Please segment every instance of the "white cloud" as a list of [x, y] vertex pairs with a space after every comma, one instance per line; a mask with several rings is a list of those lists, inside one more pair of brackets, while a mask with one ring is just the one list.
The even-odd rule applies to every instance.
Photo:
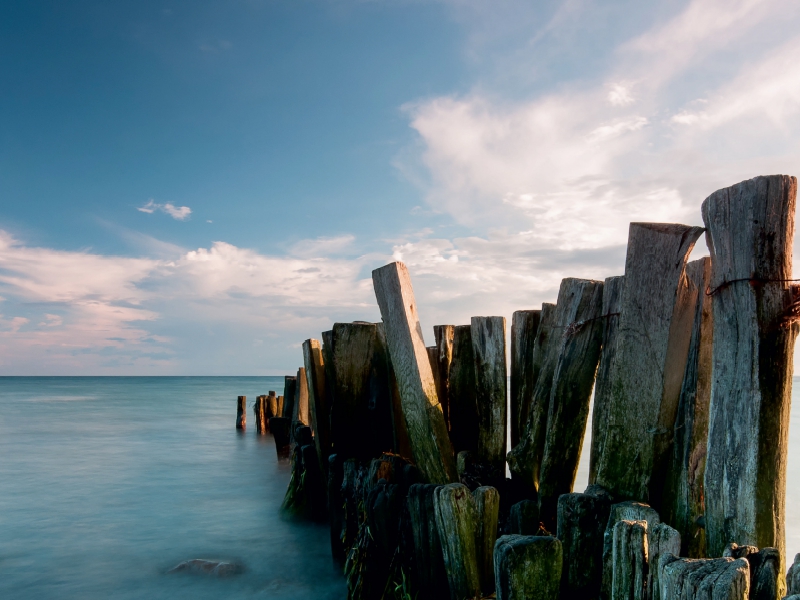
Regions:
[[177, 220], [186, 220], [192, 213], [191, 209], [187, 206], [177, 207], [168, 202], [164, 204], [155, 203], [154, 199], [150, 199], [146, 205], [137, 208], [138, 211], [150, 214], [154, 213], [157, 210], [165, 213]]
[[635, 100], [631, 92], [631, 87], [629, 84], [621, 83], [616, 83], [611, 86], [611, 88], [609, 92], [607, 98], [611, 105], [620, 107], [629, 105], [635, 102]]

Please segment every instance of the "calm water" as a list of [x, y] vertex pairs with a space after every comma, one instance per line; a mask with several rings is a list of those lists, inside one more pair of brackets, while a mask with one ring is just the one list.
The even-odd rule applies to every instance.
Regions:
[[[277, 462], [271, 436], [256, 437], [252, 427], [243, 436], [234, 431], [235, 396], [245, 394], [250, 402], [270, 389], [282, 392], [283, 378], [0, 378], [0, 598], [199, 598], [344, 599], [344, 582], [330, 561], [327, 527], [281, 521], [278, 510], [288, 483], [288, 464]], [[787, 555], [800, 552], [800, 402], [794, 394], [790, 448]], [[189, 558], [229, 559], [244, 562], [246, 573], [220, 581], [186, 574], [166, 574], [167, 569]], [[585, 485], [588, 461], [583, 459], [576, 489]]]

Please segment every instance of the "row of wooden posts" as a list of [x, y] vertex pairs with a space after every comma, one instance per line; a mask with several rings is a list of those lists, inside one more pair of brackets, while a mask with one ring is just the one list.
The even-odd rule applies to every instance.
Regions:
[[[785, 575], [785, 497], [793, 350], [800, 314], [800, 289], [792, 278], [792, 248], [797, 180], [783, 175], [755, 178], [715, 192], [701, 206], [705, 228], [674, 224], [631, 223], [624, 275], [600, 281], [564, 278], [555, 304], [513, 313], [510, 346], [510, 399], [507, 392], [506, 325], [504, 317], [473, 317], [470, 324], [434, 326], [435, 346], [425, 346], [406, 265], [397, 261], [372, 272], [382, 323], [335, 323], [330, 331], [303, 343], [304, 367], [287, 379], [282, 401], [271, 392], [256, 404], [256, 422], [273, 432], [279, 456], [292, 456], [292, 478], [284, 503], [285, 511], [314, 519], [330, 519], [332, 556], [344, 564], [350, 598], [499, 598], [635, 600], [781, 598], [787, 593], [800, 600], [800, 554]], [[572, 492], [594, 390], [589, 487], [582, 493]], [[711, 256], [688, 262], [689, 253], [704, 232]]]

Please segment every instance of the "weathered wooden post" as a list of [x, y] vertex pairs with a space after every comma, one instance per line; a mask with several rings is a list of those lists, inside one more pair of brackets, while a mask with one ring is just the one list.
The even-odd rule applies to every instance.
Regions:
[[593, 385], [601, 350], [603, 326], [602, 314], [603, 282], [569, 278], [562, 283], [565, 293], [559, 293], [558, 307], [566, 313], [564, 320], [569, 322], [561, 337], [561, 342], [552, 382], [538, 489], [540, 505], [540, 517], [548, 530], [554, 530], [556, 525], [558, 496], [572, 491], [578, 466], [588, 415]]
[[276, 395], [274, 391], [269, 391], [269, 393], [266, 397], [266, 407], [267, 427], [269, 430], [269, 425], [268, 421], [272, 418], [280, 415], [279, 409], [280, 405], [279, 404], [281, 400]]
[[749, 590], [749, 570], [747, 561], [743, 559], [723, 558], [702, 560], [685, 558], [678, 558], [673, 555], [666, 554], [661, 557], [658, 566], [662, 599], [678, 598], [682, 600], [747, 600]]
[[294, 401], [296, 393], [296, 376], [284, 376], [285, 382], [283, 399], [284, 398], [282, 409], [280, 416], [287, 419], [292, 420], [294, 408]]
[[475, 385], [475, 360], [472, 341], [471, 326], [454, 326], [453, 332], [452, 355], [449, 374], [449, 413], [450, 437], [455, 454], [466, 451], [477, 454], [479, 431], [477, 403]]
[[478, 563], [476, 543], [477, 517], [474, 497], [465, 485], [459, 483], [444, 485], [438, 488], [434, 495], [434, 503], [438, 533], [442, 544], [443, 556], [449, 583], [451, 600], [461, 600], [468, 598], [480, 597], [481, 589], [480, 571]]
[[728, 542], [777, 548], [782, 556], [785, 551], [785, 501], [788, 431], [796, 324], [798, 289], [789, 282], [792, 277], [792, 249], [797, 181], [794, 177], [776, 175], [755, 178], [715, 192], [703, 202], [702, 210], [712, 262], [711, 293], [714, 317], [713, 376], [705, 483], [706, 536], [709, 555], [719, 556]]
[[323, 477], [327, 482], [328, 457], [331, 453], [330, 430], [330, 417], [325, 375], [325, 367], [323, 359], [321, 343], [315, 339], [308, 339], [303, 344], [303, 351], [308, 392], [309, 416], [321, 470]]
[[596, 480], [597, 464], [605, 446], [609, 408], [611, 400], [611, 392], [610, 381], [611, 367], [615, 354], [615, 348], [618, 330], [621, 297], [624, 284], [624, 276], [613, 276], [605, 279], [603, 289], [603, 334], [602, 349], [595, 382], [592, 418], [592, 429], [590, 459], [589, 484], [594, 484]]
[[373, 283], [384, 326], [390, 356], [396, 376], [414, 460], [426, 478], [432, 483], [444, 483], [455, 480], [457, 476], [453, 452], [441, 407], [438, 402], [432, 372], [425, 348], [408, 270], [403, 263], [395, 262], [373, 271]]
[[631, 223], [630, 228], [617, 338], [611, 377], [611, 399], [608, 409], [608, 428], [605, 447], [599, 459], [596, 482], [610, 490], [613, 495], [657, 504], [661, 500], [650, 486], [663, 486], [665, 461], [671, 454], [672, 434], [689, 347], [697, 292], [688, 285], [685, 270], [686, 260], [703, 228], [675, 224]]
[[660, 517], [654, 509], [645, 504], [632, 501], [626, 501], [612, 505], [603, 538], [603, 573], [600, 596], [601, 600], [608, 600], [612, 599], [613, 575], [613, 539], [615, 525], [622, 520], [633, 521], [646, 521], [650, 530], [660, 523]]
[[651, 600], [659, 600], [661, 597], [658, 566], [661, 555], [672, 555], [679, 556], [681, 547], [681, 536], [677, 530], [664, 523], [660, 523], [648, 528], [648, 551], [649, 573], [647, 586], [648, 592], [648, 598]]
[[246, 396], [238, 396], [237, 401], [237, 409], [236, 430], [242, 430], [246, 429]]
[[257, 397], [254, 407], [254, 412], [257, 434], [264, 434], [268, 431], [267, 408], [266, 396], [261, 395]]
[[440, 600], [449, 596], [449, 585], [445, 568], [441, 541], [439, 537], [434, 504], [434, 494], [439, 486], [434, 484], [414, 484], [409, 489], [407, 502], [413, 538], [414, 585], [419, 594], [420, 600]]
[[526, 499], [512, 505], [509, 511], [507, 530], [511, 534], [528, 536], [535, 535], [539, 532], [540, 523], [539, 514], [539, 506], [537, 500]]
[[519, 443], [521, 430], [525, 423], [521, 421], [522, 407], [528, 404], [535, 382], [535, 375], [533, 367], [533, 357], [536, 337], [542, 310], [522, 310], [513, 312], [511, 330], [511, 345], [510, 354], [511, 358], [510, 381], [510, 413], [509, 417], [512, 448]]
[[476, 554], [482, 590], [484, 594], [489, 594], [494, 591], [495, 582], [493, 558], [494, 547], [497, 539], [500, 502], [500, 495], [495, 487], [483, 486], [476, 489], [473, 493], [476, 509]]
[[449, 430], [450, 417], [449, 410], [449, 391], [450, 367], [453, 355], [453, 348], [455, 328], [453, 325], [436, 325], [434, 328], [434, 335], [437, 351], [437, 366], [438, 370], [437, 389], [438, 398]]
[[275, 416], [279, 417], [283, 415], [284, 401], [284, 396], [280, 396], [276, 397], [277, 411]]
[[497, 600], [558, 600], [562, 568], [562, 544], [557, 538], [548, 536], [529, 536], [507, 535], [499, 538], [495, 544], [494, 556]]
[[741, 546], [735, 543], [729, 543], [723, 553], [723, 557], [741, 558], [746, 559], [749, 565], [750, 581], [749, 600], [763, 600], [782, 599], [786, 591], [783, 573], [783, 562], [781, 554], [774, 548], [765, 548], [760, 550], [756, 547], [747, 545]]
[[563, 554], [563, 562], [561, 592], [563, 600], [595, 600], [599, 597], [603, 570], [603, 550], [604, 534], [610, 513], [611, 505], [609, 496], [575, 493], [561, 495], [558, 502], [557, 537], [562, 542]]
[[276, 446], [276, 452], [279, 459], [288, 458], [290, 454], [291, 433], [290, 435], [291, 424], [289, 419], [282, 417], [274, 417], [270, 419], [270, 430], [273, 436]]
[[711, 298], [706, 292], [710, 289], [711, 259], [706, 257], [687, 264], [686, 271], [689, 284], [698, 289], [698, 296], [688, 358], [682, 386], [674, 428], [674, 444], [666, 476], [662, 513], [666, 521], [673, 524], [681, 535], [683, 549], [672, 554], [698, 558], [705, 557], [705, 530], [697, 522], [704, 513], [704, 491], [703, 480], [705, 468], [708, 430], [708, 412], [711, 390], [711, 377], [713, 324]]
[[613, 530], [613, 551], [612, 600], [645, 600], [647, 591], [648, 555], [647, 522], [622, 520], [616, 523]]
[[789, 569], [786, 576], [787, 594], [792, 595], [800, 595], [800, 552], [795, 557], [793, 563]]
[[302, 423], [307, 426], [310, 424], [309, 411], [309, 392], [305, 370], [302, 366], [297, 372], [295, 390], [295, 399], [293, 407], [292, 421]]
[[477, 459], [492, 468], [498, 479], [505, 480], [505, 460], [507, 449], [507, 379], [505, 329], [505, 317], [471, 317], [471, 335], [475, 360], [476, 396], [479, 421]]
[[408, 430], [402, 407], [402, 403], [395, 373], [389, 356], [385, 333], [385, 329], [383, 323], [378, 323], [377, 327], [382, 346], [387, 349], [384, 353], [387, 367], [391, 402], [392, 426], [394, 439], [393, 451], [406, 459], [411, 460], [413, 455], [409, 439]]

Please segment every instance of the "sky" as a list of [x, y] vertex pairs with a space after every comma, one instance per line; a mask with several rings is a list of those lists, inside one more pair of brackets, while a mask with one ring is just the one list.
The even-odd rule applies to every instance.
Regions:
[[[426, 340], [432, 344], [432, 325], [468, 323], [471, 315], [503, 315], [554, 300], [562, 277], [602, 278], [622, 274], [629, 221], [659, 221], [701, 225], [700, 203], [715, 190], [758, 175], [800, 173], [800, 3], [789, 0], [590, 1], [442, 0], [290, 0], [59, 2], [0, 3], [0, 375], [274, 375], [292, 372], [302, 365], [301, 344], [339, 321], [379, 320], [370, 271], [393, 260], [404, 260], [411, 273]], [[702, 238], [692, 258], [707, 253]]]

